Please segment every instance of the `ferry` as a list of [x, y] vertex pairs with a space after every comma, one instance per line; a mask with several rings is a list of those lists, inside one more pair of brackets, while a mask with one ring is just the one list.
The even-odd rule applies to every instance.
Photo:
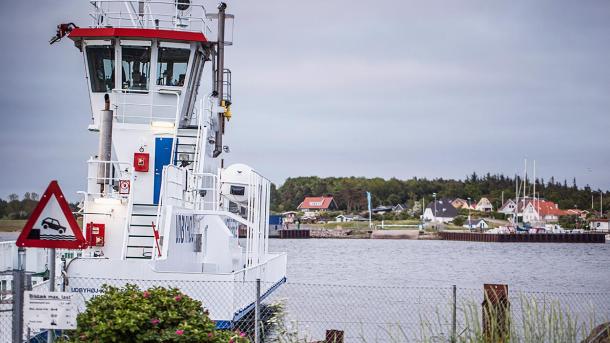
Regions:
[[[82, 194], [81, 212], [88, 248], [78, 257], [68, 261], [64, 272], [66, 291], [79, 292], [86, 300], [100, 293], [102, 284], [116, 285], [135, 284], [144, 289], [156, 285], [177, 287], [190, 296], [202, 302], [219, 328], [230, 328], [254, 307], [254, 280], [261, 279], [261, 294], [267, 295], [286, 281], [286, 253], [269, 252], [270, 181], [246, 164], [225, 165], [224, 159], [230, 148], [222, 141], [232, 119], [231, 72], [225, 65], [225, 48], [232, 45], [227, 29], [234, 19], [223, 2], [211, 13], [201, 4], [187, 0], [90, 0], [92, 24], [85, 28], [72, 23], [59, 24], [50, 44], [70, 39], [83, 56], [92, 120], [87, 130], [99, 136], [99, 148], [88, 161], [87, 188]], [[246, 238], [239, 241], [239, 230], [246, 231]]]

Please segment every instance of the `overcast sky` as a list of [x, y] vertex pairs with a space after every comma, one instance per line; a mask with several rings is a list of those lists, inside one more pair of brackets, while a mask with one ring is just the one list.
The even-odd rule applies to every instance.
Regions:
[[[461, 178], [472, 172], [513, 174], [523, 168], [523, 158], [537, 159], [537, 173], [547, 180], [552, 175], [561, 180], [576, 177], [578, 184], [610, 189], [610, 1], [402, 1], [241, 1], [229, 1], [229, 12], [236, 14], [234, 46], [227, 48], [227, 63], [233, 74], [234, 116], [228, 126], [226, 139], [232, 149], [228, 161], [249, 163], [277, 184], [292, 176], [336, 176]], [[0, 1], [0, 31], [2, 35], [0, 99], [0, 157], [3, 162], [0, 197], [5, 198], [9, 193], [42, 192], [50, 179], [58, 179], [69, 199], [77, 200], [76, 191], [85, 189], [86, 159], [97, 150], [97, 135], [87, 132], [90, 117], [81, 55], [68, 39], [49, 47], [48, 41], [59, 22], [73, 21], [79, 26], [87, 26], [88, 1], [23, 1]]]

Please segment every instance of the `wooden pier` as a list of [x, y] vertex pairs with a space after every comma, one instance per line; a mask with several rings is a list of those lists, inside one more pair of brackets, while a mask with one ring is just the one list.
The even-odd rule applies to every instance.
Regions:
[[605, 243], [605, 235], [602, 233], [544, 233], [532, 234], [528, 233], [518, 234], [491, 234], [485, 233], [459, 232], [443, 231], [438, 233], [442, 240], [466, 241], [483, 242], [519, 243]]
[[280, 238], [285, 239], [310, 238], [310, 230], [308, 229], [281, 229], [283, 230], [278, 230]]

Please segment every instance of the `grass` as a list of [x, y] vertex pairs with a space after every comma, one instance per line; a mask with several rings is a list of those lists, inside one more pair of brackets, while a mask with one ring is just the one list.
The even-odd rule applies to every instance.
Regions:
[[[27, 220], [16, 220], [4, 219], [0, 219], [0, 232], [20, 232], [26, 224]], [[82, 229], [82, 217], [78, 217], [80, 218], [77, 218], [77, 222]]]
[[26, 222], [26, 220], [16, 220], [0, 219], [0, 232], [14, 232], [21, 231], [24, 226]]
[[[467, 301], [457, 305], [456, 312], [456, 328], [455, 337], [451, 332], [451, 316], [450, 307], [437, 308], [430, 313], [416, 315], [409, 319], [420, 328], [412, 331], [408, 323], [385, 323], [381, 321], [373, 323], [362, 322], [367, 328], [379, 330], [374, 332], [365, 332], [358, 341], [363, 342], [405, 342], [414, 341], [424, 343], [538, 343], [606, 342], [606, 340], [593, 340], [592, 337], [604, 337], [610, 330], [610, 325], [606, 324], [607, 318], [597, 317], [593, 311], [578, 316], [558, 301], [538, 300], [522, 294], [510, 307], [502, 307], [496, 310], [492, 309], [483, 310], [480, 303], [475, 301]], [[274, 321], [275, 342], [284, 343], [303, 343], [315, 341], [306, 336], [308, 331], [297, 320], [290, 320], [280, 311]], [[485, 315], [488, 321], [488, 331], [483, 328], [482, 319]], [[346, 337], [358, 335], [353, 329], [344, 333]], [[330, 328], [334, 324], [331, 320], [323, 325]], [[413, 335], [419, 336], [416, 340]]]

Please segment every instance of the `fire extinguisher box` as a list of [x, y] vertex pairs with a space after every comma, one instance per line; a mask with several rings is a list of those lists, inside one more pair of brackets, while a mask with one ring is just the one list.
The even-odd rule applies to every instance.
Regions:
[[86, 239], [90, 247], [103, 247], [105, 243], [105, 224], [101, 223], [95, 223], [91, 222], [87, 223], [86, 230]]
[[148, 172], [149, 170], [149, 154], [147, 153], [134, 153], [134, 170], [137, 172]]

